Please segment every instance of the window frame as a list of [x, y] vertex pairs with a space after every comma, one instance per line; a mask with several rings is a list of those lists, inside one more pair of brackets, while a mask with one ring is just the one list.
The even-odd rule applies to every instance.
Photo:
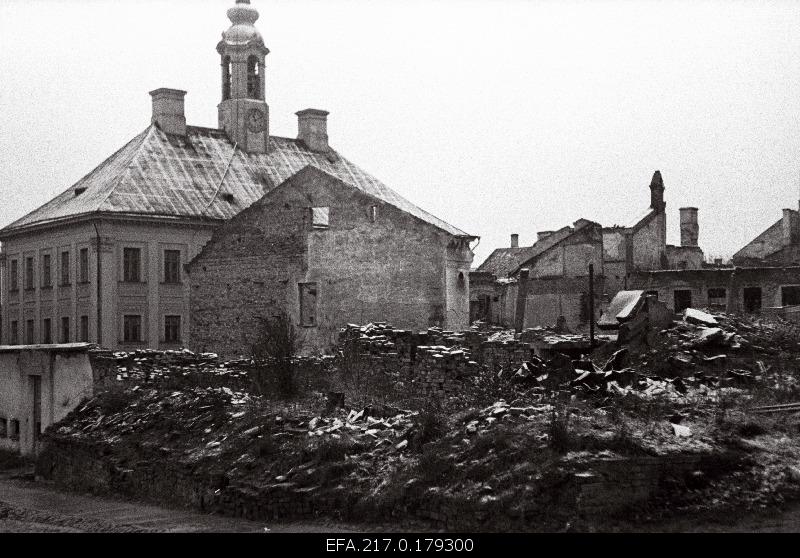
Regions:
[[81, 247], [78, 252], [79, 256], [78, 263], [78, 282], [81, 284], [85, 284], [89, 283], [89, 251], [88, 247]]
[[71, 254], [70, 250], [61, 250], [59, 256], [60, 261], [59, 270], [59, 286], [71, 286]]
[[[328, 229], [330, 226], [330, 206], [318, 206], [310, 208], [311, 220], [311, 225], [313, 229]], [[319, 221], [316, 219], [319, 217]]]
[[[140, 314], [124, 314], [122, 317], [122, 343], [139, 343], [143, 342], [143, 316]], [[132, 324], [134, 323], [133, 318], [136, 318], [136, 326], [138, 329], [136, 339], [130, 338], [128, 324], [130, 319]]]
[[69, 316], [62, 316], [60, 319], [60, 337], [61, 343], [69, 343], [71, 335], [71, 325]]
[[79, 332], [80, 342], [89, 342], [89, 315], [80, 315], [80, 328]]
[[10, 259], [9, 268], [9, 292], [15, 292], [19, 290], [19, 262], [18, 258]]
[[[123, 268], [122, 281], [128, 283], [142, 283], [142, 248], [133, 246], [124, 246], [122, 249], [122, 266]], [[129, 262], [127, 255], [136, 253], [136, 265], [134, 269], [132, 266], [134, 262]], [[135, 269], [135, 274], [131, 272]]]
[[[299, 310], [298, 314], [300, 327], [317, 327], [319, 324], [318, 316], [319, 298], [319, 286], [317, 282], [305, 282], [303, 283], [298, 283], [299, 294], [298, 296]], [[306, 303], [306, 297], [312, 294], [313, 290], [313, 308], [310, 316], [306, 315], [306, 309], [308, 305]]]
[[[162, 263], [163, 267], [162, 276], [163, 283], [168, 284], [181, 284], [182, 282], [181, 266], [182, 256], [182, 251], [179, 249], [174, 249], [170, 248], [162, 250]], [[177, 260], [175, 261], [168, 260], [168, 254], [177, 254]], [[168, 271], [173, 264], [175, 276], [171, 277]]]
[[52, 318], [42, 318], [42, 331], [41, 333], [42, 343], [47, 344], [53, 344], [52, 331]]
[[46, 289], [52, 288], [52, 255], [48, 253], [42, 254], [41, 263], [41, 288]]
[[[164, 324], [163, 334], [163, 343], [181, 343], [182, 341], [181, 334], [182, 336], [182, 316], [178, 314], [170, 314], [168, 315], [164, 315], [163, 326]], [[169, 323], [170, 319], [177, 319], [177, 324], [175, 327], [175, 335], [172, 339], [168, 334], [171, 328]]]
[[25, 259], [24, 282], [24, 290], [29, 291], [35, 290], [35, 256], [26, 256]]

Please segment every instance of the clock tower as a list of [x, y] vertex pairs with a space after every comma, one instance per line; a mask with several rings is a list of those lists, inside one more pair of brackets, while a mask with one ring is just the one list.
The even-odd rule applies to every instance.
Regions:
[[221, 57], [222, 81], [222, 102], [218, 105], [219, 115], [219, 125], [238, 146], [248, 153], [266, 153], [269, 145], [269, 109], [265, 99], [265, 89], [264, 62], [269, 50], [265, 47], [263, 39], [254, 25], [259, 16], [257, 10], [251, 6], [249, 0], [236, 0], [235, 6], [226, 11], [232, 25], [222, 34], [222, 39], [217, 46], [217, 51]]

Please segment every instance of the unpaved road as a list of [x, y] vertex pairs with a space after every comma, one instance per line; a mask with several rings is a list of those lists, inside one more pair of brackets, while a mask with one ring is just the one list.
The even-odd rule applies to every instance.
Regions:
[[261, 522], [203, 514], [140, 503], [58, 491], [50, 485], [17, 478], [12, 474], [0, 472], [0, 533], [5, 532], [222, 532], [226, 533], [313, 532], [352, 532], [368, 530], [361, 526], [348, 526], [324, 522], [314, 523], [283, 523]]

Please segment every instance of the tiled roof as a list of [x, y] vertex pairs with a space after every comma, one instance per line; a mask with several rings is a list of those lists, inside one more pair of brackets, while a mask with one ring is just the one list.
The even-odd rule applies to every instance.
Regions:
[[470, 236], [416, 206], [358, 167], [337, 154], [312, 152], [297, 140], [278, 137], [270, 137], [270, 152], [266, 154], [247, 154], [233, 145], [222, 130], [188, 126], [186, 138], [163, 133], [156, 125], [151, 125], [73, 186], [34, 211], [5, 227], [0, 233], [89, 213], [103, 212], [159, 216], [219, 219], [229, 219], [306, 166], [314, 166], [373, 196], [456, 236]]
[[485, 261], [478, 267], [476, 271], [481, 272], [488, 272], [492, 273], [499, 278], [507, 276], [512, 273], [521, 265], [527, 261], [541, 254], [545, 251], [571, 234], [573, 230], [571, 227], [567, 226], [538, 241], [529, 247], [507, 248], [495, 249]]

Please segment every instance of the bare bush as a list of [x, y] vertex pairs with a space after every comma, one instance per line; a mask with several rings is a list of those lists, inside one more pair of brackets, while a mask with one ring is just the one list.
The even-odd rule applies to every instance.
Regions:
[[254, 363], [252, 378], [255, 390], [258, 394], [269, 395], [275, 392], [283, 398], [290, 398], [297, 393], [298, 384], [295, 376], [294, 361], [298, 348], [298, 341], [296, 331], [290, 317], [286, 313], [282, 313], [269, 319], [261, 319], [255, 342], [251, 345], [251, 352]]

